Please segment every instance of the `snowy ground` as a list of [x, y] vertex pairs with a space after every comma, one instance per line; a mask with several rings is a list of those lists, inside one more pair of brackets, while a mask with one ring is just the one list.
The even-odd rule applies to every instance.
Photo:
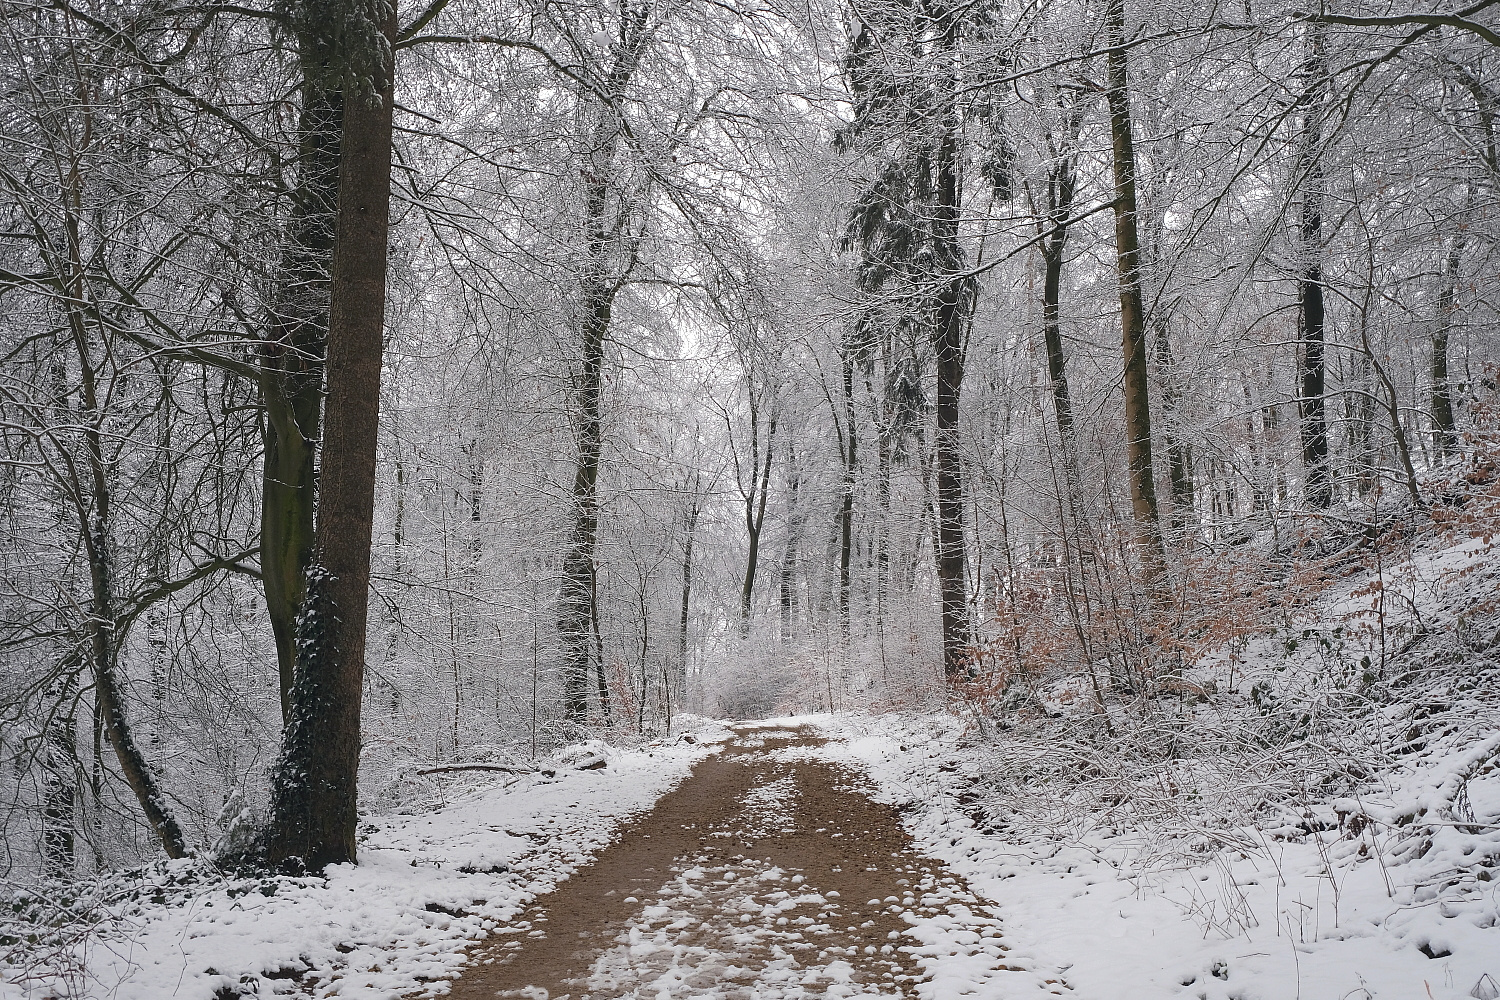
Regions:
[[[640, 901], [640, 912], [599, 955], [589, 984], [601, 997], [899, 995], [901, 981], [925, 1000], [1072, 995], [1086, 1000], [1348, 998], [1493, 998], [1500, 995], [1500, 898], [1492, 874], [1500, 864], [1500, 736], [1461, 732], [1412, 757], [1405, 768], [1367, 780], [1358, 795], [1325, 801], [1283, 825], [1224, 829], [1193, 864], [1177, 853], [1143, 849], [1140, 831], [1098, 818], [1058, 835], [995, 829], [981, 796], [998, 763], [995, 741], [974, 739], [951, 717], [885, 715], [778, 719], [778, 725], [814, 723], [835, 739], [824, 747], [763, 748], [776, 776], [740, 799], [729, 836], [773, 834], [784, 827], [802, 792], [782, 765], [812, 758], [838, 763], [869, 777], [876, 798], [899, 806], [918, 852], [947, 863], [948, 871], [912, 868], [902, 896], [850, 901], [749, 856], [726, 867], [684, 858], [673, 880]], [[520, 919], [522, 908], [586, 862], [619, 828], [674, 786], [729, 735], [720, 728], [691, 743], [608, 754], [608, 766], [469, 783], [448, 806], [429, 813], [374, 818], [366, 829], [361, 866], [333, 869], [326, 879], [205, 882], [178, 865], [158, 870], [156, 900], [140, 890], [91, 936], [74, 974], [0, 985], [2, 997], [210, 998], [237, 994], [376, 997], [442, 995], [468, 959], [463, 949], [479, 938], [544, 933]], [[853, 983], [850, 963], [895, 950], [910, 955], [922, 974], [884, 985]], [[829, 926], [885, 913], [905, 927], [855, 950], [832, 946]], [[741, 969], [741, 960], [769, 949], [775, 960]]]
[[1354, 572], [1284, 624], [1186, 665], [1187, 688], [1203, 696], [1111, 707], [1112, 728], [1106, 731], [1085, 677], [1055, 678], [1040, 700], [1055, 717], [980, 735], [949, 716], [842, 717], [821, 723], [837, 739], [821, 752], [866, 769], [881, 799], [899, 805], [922, 850], [943, 859], [993, 906], [1008, 939], [1037, 966], [1059, 968], [1077, 996], [1100, 1000], [1404, 1000], [1500, 997], [1500, 616], [1500, 564], [1490, 538], [1429, 542], [1372, 574]]
[[[420, 814], [371, 817], [362, 825], [360, 865], [331, 867], [326, 878], [247, 880], [213, 877], [191, 861], [162, 866], [133, 881], [96, 911], [97, 925], [62, 952], [38, 946], [34, 956], [50, 958], [43, 968], [0, 968], [0, 998], [84, 997], [117, 1000], [201, 1000], [244, 993], [388, 998], [443, 993], [465, 961], [464, 946], [513, 918], [530, 900], [554, 887], [614, 836], [621, 824], [651, 806], [729, 735], [721, 726], [698, 731], [694, 740], [621, 752], [596, 743], [530, 775], [459, 775], [445, 779], [450, 805]], [[576, 770], [603, 757], [607, 766]]]
[[[1025, 843], [978, 831], [962, 799], [984, 773], [985, 752], [962, 739], [958, 724], [937, 719], [884, 717], [831, 719], [826, 726], [850, 742], [831, 744], [825, 753], [866, 767], [884, 799], [908, 807], [909, 827], [922, 849], [948, 862], [993, 908], [1007, 936], [1031, 961], [1060, 969], [1077, 996], [1102, 1000], [1151, 1000], [1182, 997], [1276, 1000], [1283, 998], [1451, 998], [1500, 996], [1500, 954], [1500, 881], [1490, 880], [1500, 861], [1500, 776], [1495, 771], [1496, 738], [1479, 741], [1438, 768], [1425, 768], [1392, 784], [1388, 798], [1361, 798], [1365, 815], [1388, 817], [1353, 832], [1348, 824], [1310, 833], [1298, 828], [1236, 831], [1245, 850], [1226, 844], [1198, 865], [1172, 869], [1138, 865], [1139, 844], [1098, 831], [1070, 842], [1044, 837]], [[1400, 857], [1404, 834], [1392, 813], [1480, 759], [1489, 761], [1488, 771], [1468, 782], [1475, 825], [1437, 825]]]
[[[1050, 677], [1036, 699], [1048, 714], [1003, 724], [940, 715], [824, 716], [767, 721], [734, 737], [722, 724], [700, 729], [693, 740], [623, 752], [597, 744], [573, 749], [540, 773], [441, 776], [441, 805], [371, 818], [362, 826], [361, 865], [331, 869], [326, 878], [227, 879], [192, 861], [103, 880], [72, 906], [85, 917], [49, 930], [22, 912], [0, 913], [0, 944], [29, 926], [43, 932], [23, 965], [0, 966], [0, 1000], [66, 997], [208, 1000], [248, 994], [378, 998], [446, 994], [470, 957], [501, 967], [507, 948], [547, 934], [522, 909], [580, 868], [711, 754], [746, 754], [760, 777], [728, 798], [723, 824], [704, 824], [701, 837], [804, 843], [808, 798], [827, 793], [797, 761], [841, 764], [844, 777], [898, 808], [916, 850], [887, 844], [892, 892], [836, 893], [830, 879], [849, 876], [861, 829], [835, 834], [834, 866], [815, 878], [749, 850], [722, 858], [693, 835], [666, 878], [623, 900], [636, 908], [602, 935], [587, 984], [601, 996], [646, 998], [916, 995], [926, 1000], [1070, 995], [1085, 1000], [1498, 1000], [1500, 993], [1500, 566], [1487, 539], [1419, 547], [1372, 578], [1354, 573], [1299, 616], [1183, 666], [1185, 697], [1113, 705], [1106, 724], [1083, 677]], [[832, 742], [783, 744], [787, 728], [818, 726]]]

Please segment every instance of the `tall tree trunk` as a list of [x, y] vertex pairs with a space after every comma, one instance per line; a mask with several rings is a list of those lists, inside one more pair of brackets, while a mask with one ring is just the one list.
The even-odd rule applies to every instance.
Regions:
[[1108, 42], [1106, 95], [1110, 121], [1114, 191], [1114, 211], [1124, 367], [1125, 424], [1131, 497], [1144, 583], [1154, 602], [1163, 600], [1166, 564], [1154, 478], [1145, 321], [1140, 268], [1140, 246], [1137, 215], [1136, 170], [1128, 86], [1128, 64], [1124, 35], [1124, 0], [1109, 0], [1106, 10]]
[[788, 440], [787, 485], [788, 493], [787, 516], [787, 534], [780, 572], [779, 595], [782, 639], [789, 641], [793, 635], [793, 626], [796, 607], [795, 580], [801, 525], [801, 515], [799, 504], [800, 475], [798, 469], [794, 443]]
[[277, 654], [283, 724], [288, 720], [296, 657], [297, 622], [305, 601], [306, 573], [313, 553], [317, 445], [319, 440], [328, 320], [329, 272], [334, 246], [334, 215], [338, 195], [343, 116], [343, 96], [322, 86], [328, 54], [321, 50], [315, 31], [302, 31], [298, 40], [303, 77], [298, 127], [300, 136], [297, 176], [271, 329], [260, 348], [262, 402], [264, 406], [261, 529], [261, 563], [263, 586]]
[[[752, 394], [750, 409], [751, 431], [751, 452], [750, 491], [743, 494], [747, 535], [747, 562], [740, 595], [741, 637], [748, 637], [754, 584], [758, 563], [759, 543], [765, 518], [769, 481], [772, 469], [777, 421], [774, 410], [768, 418], [765, 442], [762, 450], [759, 432], [759, 408]], [[761, 463], [762, 451], [765, 458]]]
[[[622, 129], [618, 102], [624, 96], [641, 53], [651, 37], [646, 29], [649, 7], [630, 8], [621, 3], [620, 40], [610, 48], [616, 54], [608, 72], [593, 90], [580, 88], [580, 100], [599, 98], [584, 170], [583, 258], [576, 321], [580, 360], [574, 384], [577, 453], [573, 494], [573, 525], [564, 558], [558, 604], [558, 628], [562, 649], [563, 707], [567, 720], [584, 722], [588, 708], [589, 638], [599, 510], [597, 489], [602, 443], [601, 397], [603, 382], [604, 344], [608, 334], [614, 299], [633, 264], [614, 269], [610, 264], [625, 214], [611, 209], [614, 163]], [[601, 686], [603, 708], [607, 702], [607, 688]], [[602, 682], [602, 655], [597, 668]]]
[[[1060, 323], [1060, 296], [1067, 238], [1076, 188], [1076, 179], [1072, 154], [1064, 154], [1049, 173], [1047, 222], [1052, 228], [1044, 234], [1040, 244], [1044, 267], [1042, 312], [1044, 348], [1055, 419], [1064, 453], [1065, 471], [1069, 477], [1076, 475], [1076, 452], [1072, 406]], [[1070, 478], [1068, 484], [1070, 489], [1075, 485]]]
[[842, 361], [843, 420], [842, 450], [843, 464], [838, 525], [838, 546], [839, 554], [838, 577], [838, 599], [840, 626], [842, 633], [847, 637], [850, 630], [851, 567], [854, 513], [853, 509], [856, 485], [857, 451], [857, 432], [854, 402], [853, 353], [846, 347]]
[[393, 45], [396, 29], [396, 5], [364, 0], [340, 12], [361, 29], [340, 31], [342, 64], [348, 73], [361, 72], [368, 92], [347, 94], [331, 291], [324, 440], [314, 563], [310, 570], [289, 719], [273, 778], [269, 821], [263, 845], [265, 861], [278, 865], [296, 858], [312, 870], [356, 860], [357, 785], [381, 376], [388, 249], [394, 95]]
[[[178, 859], [187, 856], [186, 840], [158, 784], [137, 744], [128, 719], [116, 669], [117, 647], [115, 643], [117, 623], [114, 617], [112, 582], [108, 567], [107, 536], [103, 529], [92, 533], [85, 547], [90, 564], [94, 613], [89, 624], [91, 664], [94, 682], [94, 695], [104, 733], [115, 753], [123, 775], [136, 796], [149, 823], [169, 858]], [[95, 520], [101, 526], [108, 522]]]
[[559, 632], [563, 647], [564, 710], [567, 718], [580, 723], [588, 713], [589, 634], [599, 506], [597, 491], [602, 439], [601, 397], [604, 344], [610, 322], [614, 293], [598, 273], [607, 252], [604, 215], [606, 192], [603, 180], [588, 182], [587, 197], [589, 266], [595, 269], [595, 277], [585, 281], [580, 329], [581, 352], [580, 368], [575, 386], [577, 411], [577, 456], [573, 491], [574, 523], [565, 559], [559, 603]]
[[644, 719], [648, 700], [649, 686], [648, 664], [650, 635], [649, 630], [649, 581], [642, 571], [637, 592], [639, 608], [641, 619], [639, 674], [640, 680], [640, 695], [637, 707], [637, 733], [644, 733]]
[[[877, 633], [883, 652], [890, 574], [891, 494], [896, 428], [893, 407], [887, 402], [880, 407], [885, 411], [876, 428], [877, 455], [876, 508], [877, 523], [874, 527], [874, 610]], [[873, 402], [875, 394], [867, 382], [872, 400], [872, 412], [879, 413]]]
[[42, 855], [45, 876], [59, 880], [71, 880], [75, 874], [78, 776], [81, 770], [76, 747], [75, 703], [78, 692], [78, 657], [70, 654], [64, 658], [47, 690], [49, 709], [42, 734], [40, 759], [43, 774]]
[[680, 697], [684, 690], [688, 664], [690, 610], [693, 576], [694, 539], [700, 511], [697, 493], [697, 472], [693, 479], [694, 495], [685, 515], [681, 596], [678, 641], [678, 671], [675, 694]]
[[[94, 696], [105, 735], [116, 754], [122, 773], [169, 858], [186, 857], [187, 842], [136, 741], [127, 716], [117, 673], [119, 622], [115, 612], [114, 584], [110, 570], [112, 554], [109, 550], [110, 493], [105, 472], [100, 432], [92, 425], [84, 432], [92, 476], [91, 505], [84, 531], [84, 546], [89, 565], [92, 605], [88, 626], [90, 659], [94, 683]], [[94, 410], [92, 374], [85, 375], [87, 408]]]
[[[1060, 299], [1067, 236], [1076, 186], [1073, 159], [1068, 155], [1050, 172], [1048, 182], [1048, 221], [1052, 228], [1040, 242], [1044, 267], [1042, 298], [1043, 340], [1048, 378], [1062, 453], [1063, 474], [1059, 502], [1060, 515], [1064, 518], [1064, 554], [1070, 561], [1064, 575], [1071, 579], [1071, 558], [1068, 554], [1066, 518], [1072, 517], [1075, 527], [1080, 517], [1080, 496], [1079, 467], [1070, 387], [1061, 332]], [[1013, 606], [1015, 601], [1013, 572], [1007, 588]], [[1007, 562], [1013, 558], [1007, 542]], [[1002, 524], [1008, 536], [1009, 524]]]
[[1265, 434], [1262, 428], [1266, 422], [1263, 418], [1261, 427], [1257, 425], [1255, 399], [1248, 376], [1242, 379], [1242, 390], [1244, 401], [1244, 432], [1250, 459], [1251, 514], [1265, 514], [1270, 508], [1270, 499], [1274, 489], [1269, 477], [1269, 469], [1267, 459], [1268, 448]]
[[1305, 68], [1307, 83], [1298, 101], [1302, 108], [1301, 134], [1303, 179], [1302, 205], [1298, 231], [1303, 265], [1299, 280], [1299, 340], [1301, 347], [1299, 410], [1301, 419], [1300, 432], [1304, 466], [1306, 502], [1315, 509], [1326, 509], [1332, 502], [1332, 486], [1326, 418], [1326, 368], [1324, 352], [1325, 305], [1323, 292], [1322, 253], [1322, 210], [1324, 175], [1321, 159], [1321, 120], [1324, 86], [1324, 38], [1321, 26], [1314, 22], [1307, 25], [1309, 53]]
[[1386, 411], [1395, 448], [1402, 469], [1404, 482], [1414, 506], [1421, 510], [1425, 508], [1411, 456], [1408, 437], [1402, 424], [1398, 393], [1394, 382], [1376, 356], [1369, 339], [1369, 320], [1375, 293], [1372, 268], [1370, 281], [1365, 287], [1363, 300], [1358, 309], [1360, 341], [1363, 355], [1370, 371], [1382, 389], [1382, 402]]
[[1077, 89], [1065, 101], [1059, 88], [1059, 110], [1066, 114], [1063, 144], [1059, 145], [1049, 132], [1047, 136], [1049, 153], [1055, 159], [1047, 175], [1045, 218], [1036, 212], [1039, 243], [1044, 265], [1043, 286], [1043, 337], [1049, 382], [1052, 391], [1055, 419], [1063, 449], [1069, 490], [1075, 494], [1069, 501], [1076, 500], [1077, 455], [1071, 395], [1061, 331], [1060, 308], [1061, 284], [1066, 258], [1067, 240], [1073, 221], [1072, 212], [1076, 200], [1078, 148], [1084, 106]]
[[1430, 411], [1433, 423], [1433, 449], [1440, 463], [1455, 451], [1457, 442], [1448, 367], [1448, 356], [1459, 278], [1459, 272], [1465, 239], [1461, 231], [1452, 241], [1445, 262], [1437, 305], [1437, 323], [1431, 342], [1430, 385]]
[[600, 711], [607, 723], [612, 722], [612, 711], [606, 672], [604, 646], [602, 638], [602, 626], [598, 588], [598, 567], [591, 562], [589, 569], [589, 619], [591, 623], [594, 648], [594, 674], [596, 693]]
[[[1268, 476], [1269, 488], [1269, 498], [1272, 506], [1280, 506], [1288, 501], [1289, 494], [1288, 485], [1283, 466], [1267, 458], [1267, 463], [1271, 468]], [[1261, 415], [1266, 454], [1270, 454], [1272, 441], [1280, 436], [1281, 420], [1280, 406], [1274, 402], [1269, 402], [1261, 407]], [[1262, 386], [1274, 386], [1276, 382], [1275, 374], [1268, 372]]]
[[1352, 358], [1353, 373], [1351, 379], [1355, 389], [1352, 395], [1350, 419], [1350, 433], [1355, 473], [1355, 486], [1360, 498], [1367, 497], [1377, 487], [1378, 473], [1375, 440], [1375, 379], [1370, 357], [1361, 351]]
[[932, 231], [938, 283], [932, 337], [937, 374], [935, 398], [936, 423], [935, 456], [937, 524], [936, 566], [941, 604], [941, 628], [945, 674], [953, 678], [968, 670], [971, 644], [966, 585], [966, 550], [964, 524], [964, 498], [960, 454], [960, 403], [968, 321], [972, 304], [972, 279], [963, 273], [964, 259], [959, 240], [959, 216], [961, 205], [960, 125], [957, 98], [958, 11], [947, 10], [939, 23], [939, 60], [944, 75], [939, 84], [939, 109], [935, 119], [940, 131], [933, 164], [935, 184]]
[[1195, 501], [1191, 449], [1181, 438], [1181, 428], [1178, 410], [1180, 395], [1166, 313], [1160, 313], [1153, 324], [1158, 372], [1162, 387], [1161, 406], [1167, 451], [1167, 466], [1169, 486], [1169, 528], [1178, 544], [1182, 544], [1194, 513]]
[[[1063, 473], [1058, 501], [1065, 561], [1064, 578], [1069, 584], [1068, 592], [1075, 629], [1082, 633], [1082, 624], [1072, 586], [1072, 550], [1081, 543], [1078, 527], [1082, 519], [1078, 456], [1070, 387], [1061, 332], [1060, 299], [1067, 240], [1076, 192], [1076, 154], [1070, 151], [1060, 154], [1048, 177], [1046, 218], [1037, 222], [1044, 268], [1042, 297], [1043, 343], [1055, 420], [1061, 445]], [[1006, 536], [1006, 559], [1011, 571], [1006, 588], [1012, 608], [1012, 619], [1016, 619], [1016, 598], [1012, 548], [1009, 543], [1008, 522], [1002, 509], [1002, 528]], [[1076, 143], [1080, 121], [1076, 106], [1071, 120], [1070, 141]], [[1013, 650], [1019, 665], [1020, 639], [1017, 633]]]
[[112, 495], [103, 443], [105, 416], [102, 412], [84, 308], [89, 301], [77, 210], [80, 200], [75, 188], [65, 209], [68, 299], [66, 313], [68, 332], [79, 361], [83, 451], [88, 479], [86, 483], [75, 481], [72, 488], [80, 538], [89, 569], [90, 601], [86, 631], [97, 721], [116, 755], [122, 773], [169, 859], [186, 857], [187, 845], [183, 834], [136, 741], [128, 719], [116, 669], [123, 627], [117, 612], [112, 570], [115, 554], [111, 551]]

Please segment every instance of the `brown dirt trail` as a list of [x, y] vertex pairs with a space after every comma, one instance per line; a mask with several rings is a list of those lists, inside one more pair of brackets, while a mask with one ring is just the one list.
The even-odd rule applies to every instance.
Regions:
[[[581, 870], [475, 949], [470, 965], [449, 995], [460, 1000], [523, 997], [539, 1000], [621, 1000], [625, 998], [798, 998], [812, 996], [912, 996], [922, 973], [904, 933], [912, 922], [968, 895], [961, 881], [941, 863], [916, 853], [893, 808], [873, 802], [855, 786], [854, 776], [833, 764], [775, 751], [820, 745], [824, 740], [807, 730], [741, 728], [724, 751], [701, 762], [687, 779]], [[997, 927], [975, 927], [1002, 969]]]

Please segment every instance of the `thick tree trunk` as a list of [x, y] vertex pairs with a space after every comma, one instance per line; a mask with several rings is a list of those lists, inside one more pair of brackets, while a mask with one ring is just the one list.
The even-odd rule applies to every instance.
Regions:
[[886, 619], [890, 575], [891, 495], [894, 440], [894, 416], [887, 405], [883, 425], [876, 428], [877, 455], [876, 502], [877, 523], [874, 527], [874, 602], [875, 625], [883, 647]]
[[962, 324], [959, 304], [948, 300], [956, 298], [956, 291], [944, 292], [944, 302], [940, 308], [937, 365], [938, 384], [935, 398], [937, 423], [935, 448], [937, 571], [941, 603], [941, 621], [945, 670], [951, 677], [963, 673], [968, 662], [970, 642], [965, 578], [966, 552], [963, 518], [963, 490], [959, 451], [959, 400], [963, 370], [962, 334], [953, 328]]
[[1062, 255], [1046, 253], [1044, 258], [1043, 307], [1043, 335], [1049, 381], [1053, 398], [1055, 420], [1066, 457], [1071, 457], [1074, 447], [1073, 413], [1060, 325], [1060, 289], [1062, 269]]
[[1244, 402], [1244, 433], [1249, 452], [1250, 464], [1251, 514], [1263, 514], [1270, 509], [1270, 501], [1273, 489], [1269, 474], [1269, 467], [1266, 456], [1268, 449], [1264, 427], [1267, 422], [1263, 416], [1259, 427], [1256, 418], [1256, 398], [1248, 378], [1244, 378], [1241, 385]]
[[1301, 443], [1304, 467], [1304, 494], [1309, 506], [1323, 510], [1332, 504], [1332, 485], [1326, 417], [1326, 368], [1324, 352], [1325, 310], [1322, 265], [1322, 207], [1324, 179], [1321, 157], [1321, 107], [1324, 82], [1324, 46], [1322, 28], [1315, 23], [1308, 23], [1309, 56], [1306, 64], [1307, 84], [1298, 102], [1302, 105], [1301, 139], [1304, 176], [1299, 234], [1303, 267], [1299, 280], [1299, 341], [1301, 345], [1299, 406]]
[[[380, 392], [388, 249], [394, 82], [391, 54], [396, 29], [395, 4], [369, 5], [384, 16], [375, 28], [384, 34], [384, 46], [371, 39], [371, 51], [345, 53], [354, 65], [384, 67], [366, 79], [371, 91], [346, 97], [327, 356], [327, 398], [314, 565], [310, 570], [289, 717], [273, 779], [269, 822], [263, 846], [266, 862], [279, 865], [295, 858], [311, 870], [356, 860], [357, 787]], [[346, 16], [366, 16], [363, 4]]]
[[639, 613], [641, 617], [639, 671], [640, 687], [640, 694], [637, 706], [637, 733], [644, 733], [644, 718], [648, 700], [649, 684], [648, 665], [650, 636], [649, 623], [650, 614], [649, 601], [649, 582], [643, 573], [637, 592]]
[[1375, 415], [1376, 405], [1374, 372], [1369, 356], [1362, 352], [1356, 354], [1352, 360], [1353, 372], [1351, 379], [1355, 391], [1351, 394], [1350, 443], [1355, 473], [1355, 487], [1360, 497], [1366, 497], [1375, 489], [1378, 482], [1378, 474], [1375, 438]]
[[[78, 358], [81, 413], [82, 470], [73, 460], [66, 463], [71, 479], [68, 490], [89, 574], [89, 599], [85, 608], [88, 665], [94, 681], [95, 767], [101, 769], [99, 735], [106, 738], [114, 750], [123, 775], [169, 859], [186, 856], [186, 841], [135, 739], [126, 714], [115, 663], [126, 628], [117, 611], [112, 570], [116, 553], [111, 551], [112, 497], [108, 463], [104, 447], [106, 418], [102, 409], [91, 347], [90, 299], [79, 210], [82, 199], [75, 171], [62, 195], [62, 240], [65, 246], [64, 273], [58, 276], [66, 290], [64, 315], [67, 335]], [[65, 368], [58, 364], [59, 399], [67, 397]], [[102, 785], [102, 772], [95, 779]]]
[[1154, 602], [1163, 599], [1166, 562], [1154, 476], [1144, 307], [1141, 287], [1139, 230], [1137, 217], [1136, 170], [1128, 86], [1128, 63], [1124, 40], [1124, 0], [1109, 0], [1106, 11], [1109, 48], [1107, 59], [1108, 78], [1106, 92], [1111, 129], [1115, 227], [1124, 368], [1125, 425], [1131, 497], [1144, 583]]
[[[577, 455], [573, 491], [574, 525], [562, 568], [563, 576], [559, 601], [559, 633], [563, 648], [564, 710], [567, 718], [578, 723], [586, 718], [588, 707], [589, 650], [594, 564], [598, 527], [598, 480], [602, 441], [601, 403], [604, 343], [611, 318], [613, 291], [596, 281], [585, 286], [580, 334], [582, 352], [576, 385], [577, 425]], [[603, 182], [589, 183], [588, 199], [590, 255], [602, 266], [605, 193]]]
[[[116, 670], [119, 624], [115, 611], [109, 547], [110, 494], [104, 469], [100, 433], [92, 426], [84, 433], [93, 480], [92, 506], [84, 534], [90, 573], [92, 605], [88, 627], [95, 702], [105, 735], [116, 755], [121, 771], [169, 859], [187, 856], [186, 840], [139, 747], [128, 720]], [[92, 379], [85, 364], [85, 395], [89, 409], [94, 409]]]
[[340, 148], [343, 124], [342, 96], [321, 86], [324, 58], [310, 32], [304, 32], [300, 45], [303, 74], [298, 171], [271, 330], [261, 346], [261, 392], [266, 414], [262, 427], [264, 450], [262, 477], [261, 562], [263, 585], [277, 653], [283, 724], [287, 720], [296, 659], [297, 622], [305, 601], [306, 572], [312, 557], [316, 492], [316, 450], [321, 431], [322, 387], [328, 326], [329, 274], [334, 244], [334, 214], [338, 197]]
[[[122, 773], [141, 806], [147, 820], [169, 858], [178, 859], [187, 856], [186, 839], [137, 744], [125, 712], [124, 702], [115, 668], [116, 649], [111, 641], [113, 630], [107, 619], [96, 619], [90, 624], [94, 695], [105, 735], [114, 751]], [[95, 612], [109, 608], [107, 570], [100, 564], [93, 571]], [[90, 544], [90, 562], [96, 562], [96, 546]]]

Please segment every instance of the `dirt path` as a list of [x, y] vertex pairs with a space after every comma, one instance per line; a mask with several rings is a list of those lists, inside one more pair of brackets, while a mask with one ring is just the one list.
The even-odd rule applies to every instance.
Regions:
[[592, 1000], [706, 998], [765, 1000], [814, 996], [915, 996], [914, 986], [926, 974], [909, 931], [915, 921], [942, 913], [971, 917], [973, 955], [996, 969], [1006, 968], [997, 924], [966, 909], [974, 901], [961, 881], [940, 863], [915, 853], [892, 808], [874, 803], [851, 785], [851, 775], [825, 762], [782, 758], [775, 750], [819, 745], [823, 740], [807, 731], [745, 728], [723, 752], [702, 762], [689, 778], [596, 859], [481, 946], [449, 996], [463, 1000], [522, 997], [538, 1000]]

